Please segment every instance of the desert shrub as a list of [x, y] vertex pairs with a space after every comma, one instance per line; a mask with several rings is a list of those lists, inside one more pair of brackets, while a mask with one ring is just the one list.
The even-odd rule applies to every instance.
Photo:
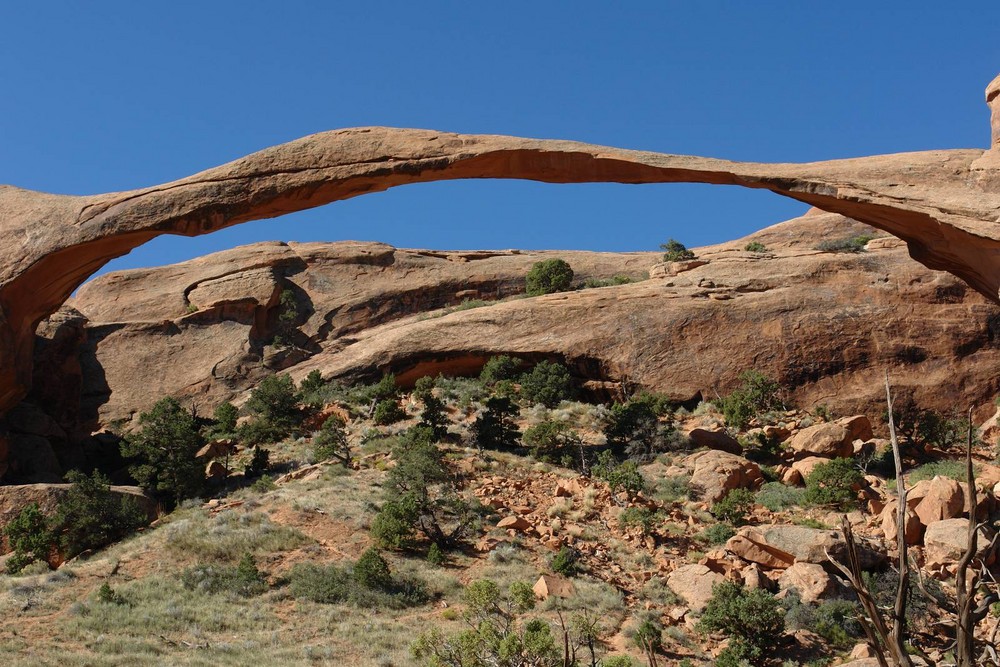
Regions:
[[281, 347], [293, 344], [293, 340], [299, 315], [298, 303], [294, 292], [290, 289], [283, 289], [279, 297], [278, 314], [275, 334], [272, 340], [273, 345]]
[[310, 542], [306, 536], [294, 528], [273, 522], [267, 515], [259, 512], [223, 511], [211, 518], [195, 517], [177, 519], [165, 526], [167, 548], [202, 561], [217, 561], [230, 564], [234, 554], [249, 553], [256, 555], [292, 550]]
[[128, 605], [128, 601], [119, 593], [113, 589], [107, 581], [104, 581], [96, 594], [96, 598], [98, 602], [109, 605], [124, 606]]
[[600, 667], [639, 667], [639, 664], [630, 656], [622, 654], [618, 655], [605, 656], [599, 663]]
[[406, 419], [407, 415], [395, 398], [382, 400], [377, 403], [373, 412], [372, 418], [375, 424], [382, 425], [389, 425]]
[[480, 449], [495, 449], [499, 450], [510, 449], [516, 446], [521, 434], [514, 420], [519, 413], [517, 406], [507, 397], [493, 396], [486, 400], [483, 410], [472, 425], [472, 433], [474, 441]]
[[147, 492], [173, 505], [184, 499], [197, 497], [204, 487], [204, 476], [201, 462], [194, 457], [204, 442], [199, 432], [197, 420], [174, 399], [168, 397], [157, 402], [150, 411], [140, 414], [138, 431], [127, 436], [121, 443], [121, 454], [134, 462], [129, 467], [130, 473]]
[[479, 580], [468, 585], [463, 594], [466, 609], [463, 615], [469, 629], [447, 637], [436, 628], [421, 633], [411, 645], [411, 654], [416, 661], [429, 667], [462, 667], [466, 665], [533, 665], [539, 667], [557, 667], [562, 664], [561, 650], [548, 623], [541, 619], [521, 617], [535, 607], [535, 595], [528, 584], [516, 582], [505, 592], [493, 580]]
[[711, 514], [718, 519], [729, 523], [735, 526], [743, 525], [746, 521], [747, 516], [752, 510], [754, 503], [754, 495], [749, 489], [738, 488], [730, 491], [722, 498], [714, 503], [710, 510]]
[[769, 660], [770, 654], [769, 648], [774, 646], [776, 639], [785, 631], [785, 621], [780, 601], [763, 589], [748, 590], [741, 585], [725, 580], [713, 586], [713, 592], [696, 627], [703, 632], [721, 632], [730, 638], [730, 644], [718, 658], [716, 665], [737, 666], [740, 660], [745, 660], [752, 665], [763, 665]]
[[323, 423], [319, 431], [313, 438], [316, 459], [322, 461], [336, 458], [345, 468], [351, 465], [351, 448], [345, 423], [342, 418], [335, 414], [331, 414]]
[[709, 526], [696, 535], [695, 539], [711, 545], [719, 545], [724, 543], [735, 535], [735, 531], [729, 524], [723, 523], [716, 523]]
[[768, 482], [761, 487], [756, 494], [755, 501], [773, 512], [777, 512], [792, 507], [801, 505], [805, 502], [804, 497], [805, 491], [797, 487], [787, 486], [780, 482]]
[[617, 455], [641, 462], [649, 461], [659, 452], [686, 448], [687, 444], [676, 431], [672, 422], [661, 422], [658, 417], [670, 413], [673, 407], [666, 397], [650, 393], [643, 393], [625, 402], [613, 404], [607, 414], [603, 430], [608, 443]]
[[666, 503], [670, 503], [689, 498], [693, 491], [691, 484], [691, 476], [682, 475], [680, 476], [665, 477], [656, 480], [654, 490], [654, 495], [657, 500]]
[[65, 478], [72, 484], [60, 502], [51, 520], [51, 529], [65, 558], [71, 558], [85, 551], [101, 548], [121, 539], [147, 523], [147, 515], [135, 499], [112, 492], [109, 480], [98, 471], [88, 475], [72, 470]]
[[422, 582], [411, 579], [404, 579], [393, 576], [386, 562], [376, 551], [369, 549], [352, 567], [345, 567], [337, 564], [323, 565], [307, 562], [295, 564], [289, 574], [289, 589], [293, 597], [326, 604], [347, 603], [364, 609], [379, 608], [400, 609], [424, 604], [429, 597]]
[[185, 588], [212, 594], [229, 593], [244, 597], [251, 597], [262, 594], [268, 590], [267, 578], [257, 567], [252, 554], [246, 552], [236, 566], [215, 564], [201, 565], [185, 570], [180, 577]]
[[564, 365], [549, 361], [541, 361], [530, 371], [522, 376], [520, 380], [521, 388], [521, 396], [530, 404], [541, 404], [551, 408], [555, 407], [563, 400], [567, 400], [573, 396], [573, 390], [571, 378], [569, 371]]
[[612, 492], [625, 491], [627, 495], [633, 496], [647, 488], [647, 483], [634, 461], [618, 462], [610, 450], [604, 450], [599, 456], [597, 461], [592, 470], [594, 476], [605, 481], [609, 486]]
[[529, 271], [526, 277], [526, 295], [531, 296], [536, 296], [568, 290], [573, 280], [574, 272], [568, 263], [561, 259], [555, 258], [535, 263]]
[[647, 615], [642, 618], [638, 624], [629, 634], [630, 639], [635, 646], [643, 651], [650, 660], [650, 664], [655, 664], [653, 657], [661, 649], [663, 644], [662, 639], [663, 628], [659, 618], [651, 615]]
[[[910, 576], [908, 580], [908, 589], [904, 631], [908, 628], [915, 628], [927, 625], [941, 609], [947, 609], [951, 605], [943, 591], [939, 582], [929, 577], [921, 578]], [[863, 582], [877, 604], [884, 609], [892, 609], [895, 600], [899, 583], [899, 571], [893, 568], [889, 568], [882, 571], [868, 570], [862, 572]]]
[[363, 389], [363, 393], [369, 401], [379, 402], [397, 398], [399, 393], [394, 374], [389, 373], [382, 376], [380, 381]]
[[967, 474], [966, 465], [964, 461], [954, 460], [940, 460], [927, 463], [914, 468], [907, 473], [908, 482], [912, 484], [919, 481], [931, 479], [936, 476], [941, 476], [964, 482]]
[[217, 435], [222, 435], [235, 433], [237, 425], [238, 415], [238, 410], [231, 402], [223, 402], [215, 408], [213, 415], [215, 424], [212, 432]]
[[488, 385], [493, 385], [504, 380], [513, 380], [518, 377], [522, 363], [520, 359], [504, 355], [500, 355], [491, 357], [484, 366], [480, 374], [480, 380]]
[[645, 536], [651, 533], [662, 523], [663, 517], [659, 513], [647, 507], [628, 507], [619, 515], [619, 520], [622, 525], [628, 527], [639, 527]]
[[873, 237], [869, 235], [858, 235], [858, 236], [836, 239], [826, 240], [819, 243], [814, 249], [825, 252], [844, 253], [856, 253], [864, 251], [864, 247]]
[[741, 430], [746, 429], [752, 419], [772, 410], [784, 409], [779, 395], [780, 389], [778, 384], [763, 374], [755, 370], [748, 370], [740, 375], [741, 386], [716, 403], [721, 410], [728, 426]]
[[580, 554], [576, 549], [564, 545], [551, 559], [549, 562], [550, 567], [555, 573], [570, 577], [576, 576], [580, 571], [580, 566], [579, 562]]
[[523, 443], [531, 449], [531, 454], [536, 460], [556, 463], [562, 463], [566, 458], [571, 462], [575, 461], [581, 442], [580, 436], [566, 423], [547, 420], [527, 429], [524, 434]]
[[440, 547], [452, 547], [467, 536], [479, 523], [483, 509], [478, 503], [468, 501], [460, 496], [458, 483], [445, 464], [443, 454], [433, 443], [432, 432], [427, 427], [416, 426], [409, 430], [392, 452], [396, 464], [387, 474], [385, 485], [386, 498], [371, 526], [371, 534], [384, 548], [405, 549], [414, 547], [418, 531]]
[[322, 377], [321, 372], [317, 369], [312, 369], [300, 383], [299, 390], [302, 395], [309, 394], [320, 391], [326, 384]]
[[685, 245], [671, 238], [665, 243], [659, 246], [664, 252], [663, 261], [668, 262], [683, 261], [696, 259], [696, 255], [685, 247]]
[[423, 408], [420, 414], [420, 425], [424, 426], [430, 429], [435, 440], [440, 440], [447, 435], [449, 422], [443, 401], [435, 396], [428, 390], [426, 391], [418, 391], [414, 394], [423, 404]]
[[768, 251], [766, 247], [762, 242], [753, 241], [746, 244], [744, 250], [748, 252], [761, 253]]
[[446, 561], [446, 557], [444, 552], [436, 543], [432, 543], [428, 549], [426, 559], [429, 564], [436, 566], [442, 566]]
[[41, 511], [37, 503], [33, 503], [24, 507], [3, 529], [2, 535], [6, 536], [13, 554], [7, 561], [7, 571], [11, 574], [17, 574], [28, 564], [35, 561], [42, 561], [47, 562], [53, 550], [55, 540], [49, 528], [49, 522], [46, 516]]
[[795, 630], [802, 629], [810, 631], [822, 637], [835, 648], [846, 649], [854, 645], [863, 635], [863, 629], [858, 620], [859, 609], [857, 603], [845, 600], [828, 600], [815, 605], [803, 603], [796, 589], [790, 589], [781, 603], [785, 609], [785, 620], [788, 627]]
[[291, 377], [287, 375], [272, 375], [264, 378], [251, 392], [245, 407], [248, 412], [276, 426], [283, 427], [290, 430], [297, 425], [300, 414], [298, 407], [299, 396]]
[[609, 279], [587, 278], [583, 284], [583, 288], [597, 288], [618, 285], [628, 284], [633, 282], [632, 278], [626, 275], [618, 274]]
[[244, 468], [244, 475], [247, 479], [259, 477], [267, 471], [270, 465], [270, 451], [259, 446], [255, 446], [250, 460]]
[[863, 474], [856, 468], [852, 459], [844, 458], [837, 458], [830, 461], [818, 464], [806, 478], [806, 488], [803, 501], [810, 504], [836, 507], [842, 509], [847, 509], [857, 503], [855, 487], [863, 481]]

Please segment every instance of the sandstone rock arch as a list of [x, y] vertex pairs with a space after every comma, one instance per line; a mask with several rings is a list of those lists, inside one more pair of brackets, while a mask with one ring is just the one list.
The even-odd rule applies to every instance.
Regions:
[[177, 181], [134, 191], [88, 196], [62, 196], [0, 185], [0, 415], [22, 397], [30, 384], [34, 332], [39, 322], [58, 308], [76, 288], [105, 263], [161, 234], [200, 235], [251, 220], [269, 218], [405, 184], [467, 178], [513, 178], [555, 183], [601, 182], [638, 183], [698, 182], [764, 189], [871, 224], [906, 241], [912, 257], [931, 268], [951, 272], [994, 301], [1000, 302], [1000, 129], [1000, 76], [986, 90], [992, 112], [993, 144], [992, 149], [942, 150], [800, 164], [760, 164], [628, 150], [573, 142], [376, 127], [329, 131], [289, 142]]

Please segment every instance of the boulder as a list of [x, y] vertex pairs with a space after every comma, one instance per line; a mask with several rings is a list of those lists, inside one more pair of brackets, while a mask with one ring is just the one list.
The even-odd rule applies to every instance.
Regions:
[[817, 456], [808, 456], [793, 462], [791, 466], [793, 470], [797, 471], [803, 480], [807, 479], [816, 466], [823, 463], [827, 463], [830, 459]]
[[778, 581], [779, 590], [796, 589], [800, 595], [803, 602], [811, 603], [824, 599], [836, 593], [838, 586], [822, 566], [814, 563], [796, 562], [784, 571]]
[[[947, 566], [955, 564], [966, 550], [968, 537], [969, 525], [968, 519], [962, 518], [954, 518], [934, 522], [927, 526], [924, 538], [926, 568], [931, 569], [941, 566]], [[977, 558], [990, 560], [987, 550], [991, 536], [984, 527], [979, 529]]]
[[712, 596], [712, 586], [725, 580], [724, 576], [715, 572], [703, 565], [691, 564], [682, 566], [668, 575], [667, 582], [670, 588], [685, 601], [691, 610], [697, 612], [703, 610], [708, 601]]
[[502, 519], [497, 523], [497, 527], [503, 529], [508, 529], [522, 532], [526, 532], [532, 529], [532, 524], [522, 516], [509, 516]]
[[[770, 568], [787, 567], [797, 562], [823, 564], [827, 562], [826, 552], [843, 563], [846, 555], [846, 543], [840, 530], [817, 529], [797, 525], [779, 524], [777, 525], [741, 528], [737, 535], [730, 539], [726, 546], [727, 550], [743, 558]], [[882, 562], [885, 558], [877, 551], [869, 548], [859, 541], [857, 552], [863, 567], [872, 567]]]
[[704, 499], [710, 502], [714, 502], [722, 498], [730, 491], [737, 488], [756, 488], [764, 480], [758, 465], [740, 456], [716, 450], [710, 450], [689, 455], [682, 461], [682, 465], [691, 472], [691, 485], [700, 490]]
[[867, 416], [863, 415], [857, 415], [846, 417], [836, 420], [835, 423], [844, 427], [846, 431], [846, 439], [851, 442], [853, 447], [853, 442], [858, 440], [865, 441], [870, 441], [873, 437], [873, 433], [871, 423]]
[[958, 482], [952, 479], [936, 475], [926, 486], [919, 501], [912, 509], [924, 526], [928, 526], [932, 523], [943, 520], [954, 518], [962, 514], [964, 507], [964, 493], [962, 485]]
[[[884, 536], [887, 542], [895, 543], [898, 535], [898, 501], [893, 500], [886, 504], [880, 515], [881, 527]], [[911, 509], [907, 508], [905, 515], [905, 542], [909, 545], [919, 545], [924, 532], [924, 526], [918, 518], [916, 513]]]
[[702, 428], [694, 428], [686, 434], [696, 446], [730, 453], [740, 455], [743, 451], [742, 447], [739, 442], [725, 431], [721, 429], [715, 430], [710, 430]]
[[570, 579], [556, 575], [545, 574], [539, 577], [533, 587], [533, 591], [538, 599], [543, 600], [553, 597], [567, 598], [572, 597], [575, 593], [575, 587]]
[[788, 567], [795, 562], [794, 556], [787, 552], [769, 545], [761, 534], [756, 531], [747, 531], [742, 534], [738, 534], [729, 539], [725, 546], [726, 550], [738, 557], [746, 561], [757, 564], [768, 569], [780, 569]]
[[793, 451], [798, 458], [810, 456], [819, 456], [828, 458], [849, 457], [853, 455], [853, 439], [849, 431], [845, 426], [839, 423], [822, 423], [801, 430], [786, 442], [787, 447]]

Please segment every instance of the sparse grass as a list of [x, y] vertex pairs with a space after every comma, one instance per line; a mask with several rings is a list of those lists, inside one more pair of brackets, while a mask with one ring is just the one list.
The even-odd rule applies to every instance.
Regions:
[[755, 501], [773, 512], [776, 512], [804, 504], [804, 488], [787, 486], [780, 482], [767, 482], [756, 492]]
[[929, 480], [936, 476], [940, 476], [963, 482], [966, 481], [966, 466], [964, 461], [954, 460], [940, 460], [924, 464], [909, 471], [906, 475], [907, 480], [911, 484], [924, 480]]
[[296, 529], [274, 523], [263, 513], [230, 510], [221, 512], [214, 517], [208, 517], [202, 512], [193, 512], [187, 517], [172, 522], [167, 526], [168, 536], [166, 541], [169, 549], [194, 557], [202, 561], [232, 561], [244, 553], [263, 554], [294, 549], [308, 543], [308, 538]]

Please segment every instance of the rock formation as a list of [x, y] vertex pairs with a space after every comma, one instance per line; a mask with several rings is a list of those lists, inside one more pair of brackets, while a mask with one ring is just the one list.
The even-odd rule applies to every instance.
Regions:
[[[759, 164], [627, 150], [563, 141], [385, 128], [358, 128], [321, 133], [268, 149], [181, 180], [134, 191], [88, 196], [62, 196], [0, 185], [0, 414], [24, 396], [31, 384], [34, 332], [40, 321], [57, 310], [72, 292], [101, 265], [160, 234], [199, 235], [250, 220], [268, 218], [404, 184], [463, 178], [515, 178], [557, 183], [605, 181], [627, 183], [701, 182], [766, 189], [870, 224], [906, 240], [911, 255], [928, 267], [950, 271], [995, 302], [1000, 289], [1000, 150], [995, 133], [992, 149], [931, 151], [802, 164]], [[997, 81], [986, 92], [997, 128]]]

